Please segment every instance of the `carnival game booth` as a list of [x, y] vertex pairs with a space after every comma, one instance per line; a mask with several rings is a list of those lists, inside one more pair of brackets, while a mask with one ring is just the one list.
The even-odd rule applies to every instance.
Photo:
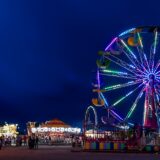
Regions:
[[125, 136], [123, 136], [123, 129], [121, 129], [115, 126], [114, 124], [116, 123], [116, 119], [111, 118], [109, 119], [105, 118], [107, 117], [107, 113], [105, 108], [104, 107], [96, 106], [89, 106], [86, 111], [85, 115], [84, 130], [84, 151], [125, 151], [126, 147], [126, 143], [125, 138], [121, 138]]
[[159, 152], [160, 150], [160, 138], [158, 134], [155, 131], [151, 130], [144, 130], [142, 126], [140, 126], [137, 124], [121, 123], [111, 117], [108, 120], [107, 115], [106, 109], [102, 107], [93, 106], [89, 106], [86, 111], [85, 118], [84, 131], [83, 136], [84, 134], [84, 145], [83, 149], [84, 151], [88, 151], [115, 152]]
[[52, 119], [54, 120], [46, 121], [45, 123], [41, 123], [37, 127], [35, 122], [29, 122], [28, 125], [28, 134], [29, 136], [33, 134], [34, 134], [39, 137], [39, 140], [41, 144], [71, 144], [72, 142], [72, 137], [80, 134], [81, 133], [81, 129], [79, 128], [74, 128], [69, 125], [58, 119]]

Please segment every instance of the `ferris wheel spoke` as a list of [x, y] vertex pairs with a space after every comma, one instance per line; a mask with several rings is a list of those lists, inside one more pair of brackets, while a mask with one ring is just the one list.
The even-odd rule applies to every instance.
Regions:
[[[120, 39], [119, 40], [125, 49], [126, 48], [127, 52], [124, 49], [122, 49], [125, 54], [128, 58], [134, 64], [135, 67], [139, 68], [140, 70], [139, 61], [137, 60], [137, 58], [131, 49], [129, 48], [129, 46], [124, 42], [124, 40]], [[119, 46], [119, 47], [121, 47]], [[127, 53], [128, 52], [128, 53]]]
[[147, 58], [146, 54], [144, 52], [143, 43], [142, 42], [142, 38], [139, 32], [137, 32], [138, 39], [140, 44], [140, 49], [138, 46], [137, 49], [140, 57], [141, 63], [141, 65], [144, 70], [147, 71], [145, 67], [145, 66], [150, 70]]
[[105, 49], [105, 51], [107, 51], [117, 39], [117, 37], [115, 37], [111, 42]]
[[160, 71], [159, 71], [157, 72], [156, 73], [156, 78], [158, 78], [159, 80], [160, 76]]
[[109, 106], [107, 101], [103, 94], [100, 92], [100, 96], [103, 100], [105, 104], [105, 107], [108, 107]]
[[144, 65], [144, 61], [143, 58], [144, 60], [143, 52], [144, 54], [143, 48], [142, 39], [139, 32], [137, 32], [138, 40], [140, 44], [140, 48], [138, 44], [137, 48], [139, 55], [141, 63], [142, 64]]
[[154, 72], [155, 74], [160, 65], [160, 59], [159, 59], [155, 67]]
[[[148, 73], [149, 73], [150, 69], [149, 65], [146, 54], [144, 53], [143, 52], [141, 49], [137, 49], [141, 58], [140, 57], [141, 61], [141, 64], [140, 65], [142, 70]], [[143, 56], [142, 57], [142, 55], [143, 55]], [[147, 68], [147, 69], [146, 70], [146, 68]]]
[[137, 80], [133, 81], [130, 81], [126, 83], [120, 84], [109, 86], [104, 88], [105, 91], [111, 91], [117, 89], [123, 88], [129, 86], [135, 85], [136, 84], [141, 83], [144, 81], [142, 80]]
[[143, 48], [142, 38], [139, 32], [137, 32], [138, 38], [141, 48], [142, 50]]
[[157, 123], [160, 128], [160, 108], [159, 104], [160, 102], [159, 95], [157, 94], [155, 94], [155, 104], [156, 108], [155, 106], [156, 111]]
[[158, 86], [155, 86], [155, 90], [157, 95], [160, 95], [160, 90]]
[[131, 79], [137, 80], [139, 78], [130, 76], [125, 75], [121, 75], [109, 74], [104, 73], [106, 74], [102, 73], [100, 73], [100, 75], [112, 77], [116, 77], [120, 78]]
[[[106, 57], [104, 58], [106, 58], [116, 64], [129, 71], [135, 75], [139, 76], [140, 75], [136, 73], [135, 70], [136, 68], [138, 71], [140, 70], [135, 67], [134, 66], [134, 65], [126, 63], [126, 62], [118, 58], [117, 57], [110, 54], [111, 55], [108, 54], [104, 56]], [[112, 51], [111, 52], [112, 54]]]
[[124, 100], [133, 93], [139, 88], [143, 85], [143, 83], [141, 84], [133, 90], [129, 92], [124, 96], [119, 99], [114, 103], [111, 105], [111, 108], [114, 107]]
[[118, 120], [121, 121], [123, 121], [123, 118], [121, 117], [115, 112], [111, 109], [109, 110], [110, 112], [110, 114]]
[[159, 96], [156, 92], [155, 94], [155, 99], [156, 103], [155, 101], [156, 110], [160, 109], [159, 106], [160, 101]]
[[156, 78], [160, 79], [160, 73], [159, 71], [156, 75]]
[[160, 83], [160, 78], [156, 78], [156, 81]]
[[156, 99], [159, 104], [160, 101], [159, 96], [156, 92], [155, 96], [156, 94]]
[[112, 70], [108, 70], [104, 69], [106, 70], [101, 70], [100, 75], [108, 76], [115, 77], [123, 78], [130, 79], [137, 79], [139, 78], [135, 76], [127, 73], [128, 72], [123, 72]]
[[136, 99], [129, 111], [126, 117], [125, 116], [125, 120], [129, 119], [133, 113], [139, 101], [143, 94], [144, 88], [146, 87], [143, 87]]
[[[118, 120], [121, 121], [123, 121], [122, 117], [121, 117], [115, 112], [111, 109], [109, 109], [109, 113], [113, 116]], [[106, 109], [109, 107], [107, 106], [109, 106], [107, 101], [103, 94], [103, 93], [100, 92], [100, 96], [104, 101]]]
[[155, 33], [153, 47], [151, 44], [150, 57], [149, 64], [150, 68], [152, 71], [153, 73], [154, 63], [154, 59], [156, 51], [157, 45], [158, 36], [158, 32], [156, 29]]
[[156, 77], [159, 77], [160, 75], [160, 71], [156, 72]]

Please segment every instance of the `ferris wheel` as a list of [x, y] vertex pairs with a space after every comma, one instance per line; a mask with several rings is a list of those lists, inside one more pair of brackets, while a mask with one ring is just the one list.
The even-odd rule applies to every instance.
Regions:
[[[132, 28], [123, 32], [113, 39], [105, 49], [105, 51], [98, 52], [100, 57], [97, 61], [98, 68], [97, 75], [97, 83], [93, 92], [97, 92], [100, 100], [98, 104], [98, 100], [94, 99], [93, 102], [96, 106], [96, 104], [104, 105], [108, 112], [117, 118], [121, 121], [126, 122], [133, 121], [131, 122], [141, 121], [144, 128], [148, 128], [156, 130], [160, 127], [159, 123], [160, 119], [160, 107], [159, 103], [160, 89], [160, 46], [159, 42], [160, 32], [160, 27], [156, 26], [145, 26], [143, 27]], [[121, 118], [117, 112], [121, 114], [123, 118]]]

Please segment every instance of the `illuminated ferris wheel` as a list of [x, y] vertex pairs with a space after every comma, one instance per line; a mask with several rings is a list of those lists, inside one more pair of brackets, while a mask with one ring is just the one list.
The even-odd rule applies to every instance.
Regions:
[[[97, 61], [98, 68], [97, 77], [97, 82], [98, 82], [95, 86], [94, 92], [98, 92], [99, 100], [93, 99], [93, 104], [97, 104], [104, 105], [109, 112], [111, 114], [119, 118], [119, 120], [125, 122], [142, 120], [142, 124], [144, 128], [149, 128], [155, 130], [159, 129], [160, 113], [159, 101], [160, 91], [160, 47], [159, 43], [160, 31], [160, 27], [156, 26], [148, 26], [144, 27], [139, 27], [130, 29], [122, 33], [113, 39], [103, 52], [99, 52], [100, 57]], [[120, 113], [123, 118], [122, 118], [116, 113]]]

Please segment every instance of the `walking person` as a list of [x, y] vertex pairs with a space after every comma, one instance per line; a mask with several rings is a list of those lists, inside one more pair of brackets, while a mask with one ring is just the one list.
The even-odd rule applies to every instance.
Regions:
[[76, 144], [76, 142], [75, 137], [72, 137], [72, 147], [75, 148]]
[[26, 135], [24, 135], [23, 140], [23, 145], [26, 146], [27, 144], [27, 139]]
[[28, 143], [29, 149], [34, 149], [35, 145], [35, 140], [34, 136], [29, 136]]
[[35, 135], [32, 135], [31, 142], [32, 149], [36, 148], [35, 147]]
[[35, 149], [38, 149], [38, 144], [39, 140], [38, 136], [36, 136], [35, 141]]
[[32, 148], [31, 142], [32, 144], [31, 136], [29, 136], [28, 141], [28, 145], [29, 149], [33, 149]]
[[0, 138], [0, 151], [2, 149], [3, 141], [2, 135]]

